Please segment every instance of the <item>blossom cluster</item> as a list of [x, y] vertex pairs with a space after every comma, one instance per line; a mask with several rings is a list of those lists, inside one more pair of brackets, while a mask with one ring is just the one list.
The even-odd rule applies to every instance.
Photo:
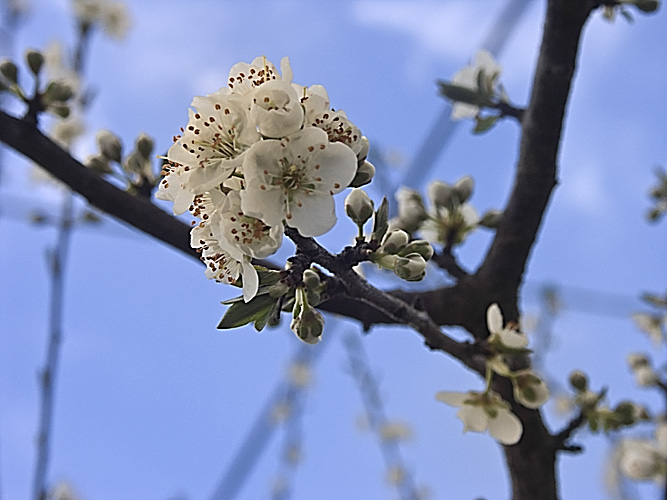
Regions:
[[450, 248], [463, 242], [469, 233], [479, 226], [494, 228], [500, 221], [501, 213], [496, 210], [489, 210], [480, 218], [475, 209], [468, 201], [472, 194], [474, 187], [474, 182], [471, 177], [465, 176], [452, 185], [442, 181], [437, 180], [430, 183], [427, 189], [430, 206], [426, 207], [420, 193], [414, 189], [402, 187], [398, 190], [395, 196], [398, 203], [398, 215], [389, 221], [390, 229], [400, 229], [410, 234], [417, 233], [430, 243], [440, 244]]
[[244, 301], [249, 301], [256, 295], [259, 284], [251, 259], [263, 259], [276, 252], [281, 244], [285, 224], [307, 237], [318, 236], [330, 230], [336, 221], [333, 196], [349, 186], [360, 186], [370, 181], [374, 173], [374, 167], [367, 161], [368, 141], [342, 111], [331, 109], [327, 91], [320, 85], [305, 87], [292, 82], [292, 71], [287, 57], [281, 61], [280, 71], [264, 57], [258, 57], [250, 63], [238, 63], [231, 68], [227, 85], [211, 95], [193, 98], [188, 123], [167, 154], [168, 163], [157, 194], [158, 198], [172, 201], [175, 215], [189, 211], [200, 220], [191, 232], [191, 245], [200, 251], [209, 278], [231, 283], [242, 277]]

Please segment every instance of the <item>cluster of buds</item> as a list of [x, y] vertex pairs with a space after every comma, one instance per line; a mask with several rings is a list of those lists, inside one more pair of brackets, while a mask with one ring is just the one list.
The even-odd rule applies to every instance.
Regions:
[[12, 61], [8, 59], [0, 60], [0, 91], [6, 91], [14, 95], [28, 105], [28, 114], [36, 118], [38, 113], [46, 111], [65, 119], [70, 113], [70, 101], [74, 95], [74, 91], [70, 83], [63, 79], [50, 80], [44, 87], [40, 83], [41, 75], [45, 61], [43, 53], [29, 48], [25, 54], [25, 62], [35, 80], [33, 96], [24, 90], [20, 82], [18, 66]]
[[136, 138], [134, 148], [127, 156], [123, 157], [123, 149], [121, 140], [112, 132], [107, 130], [100, 130], [95, 137], [99, 153], [89, 156], [86, 160], [86, 166], [102, 175], [115, 174], [114, 165], [119, 166], [121, 179], [127, 186], [128, 191], [146, 196], [150, 196], [157, 183], [158, 178], [155, 172], [153, 162], [154, 141], [143, 132]]
[[407, 281], [420, 281], [425, 275], [427, 261], [433, 256], [433, 250], [430, 244], [424, 240], [415, 240], [411, 241], [409, 236], [404, 230], [391, 230], [385, 234], [378, 249], [371, 257], [371, 261], [375, 263], [381, 268], [391, 270], [400, 278]]
[[462, 243], [470, 232], [480, 226], [491, 228], [495, 228], [500, 221], [501, 214], [496, 210], [488, 210], [481, 219], [472, 205], [468, 201], [472, 194], [474, 186], [473, 178], [465, 176], [452, 185], [439, 181], [434, 181], [428, 186], [429, 208], [425, 207], [421, 196], [417, 191], [403, 187], [395, 194], [398, 202], [398, 216], [389, 221], [390, 228], [403, 230], [410, 234], [417, 233], [430, 243], [443, 245], [448, 248]]
[[606, 389], [596, 393], [589, 389], [588, 377], [582, 372], [578, 370], [570, 374], [569, 380], [570, 386], [576, 391], [575, 403], [580, 409], [590, 429], [594, 432], [602, 431], [607, 432], [631, 426], [639, 422], [648, 420], [650, 416], [645, 408], [630, 401], [622, 401], [613, 408], [604, 403], [606, 396]]
[[386, 221], [387, 205], [385, 201], [378, 210], [374, 212], [374, 203], [362, 189], [354, 189], [345, 200], [345, 209], [348, 216], [357, 226], [359, 231], [357, 238], [358, 244], [367, 240], [364, 234], [364, 226], [373, 216], [374, 220], [374, 230], [370, 237], [375, 243], [374, 250], [369, 259], [381, 268], [391, 270], [400, 278], [407, 281], [419, 281], [425, 276], [427, 262], [433, 255], [433, 248], [426, 240], [411, 240], [410, 235], [406, 231], [399, 229], [387, 230], [389, 225]]

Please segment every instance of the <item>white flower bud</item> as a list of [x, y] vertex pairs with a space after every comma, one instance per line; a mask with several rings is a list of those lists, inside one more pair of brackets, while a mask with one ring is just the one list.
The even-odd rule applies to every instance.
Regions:
[[425, 271], [427, 263], [421, 255], [417, 253], [413, 253], [403, 257], [398, 257], [398, 258], [394, 266], [394, 271], [397, 276], [407, 281], [417, 281], [422, 279], [425, 275]]
[[425, 240], [413, 240], [402, 250], [399, 253], [399, 255], [404, 256], [413, 253], [417, 253], [421, 255], [424, 259], [428, 261], [432, 258], [434, 252], [433, 248], [430, 243]]
[[457, 181], [454, 186], [454, 190], [457, 195], [459, 202], [463, 203], [468, 200], [473, 191], [474, 183], [473, 179], [469, 176], [465, 176]]
[[389, 254], [396, 254], [404, 248], [405, 248], [409, 241], [409, 235], [404, 231], [399, 229], [388, 232], [383, 239], [380, 246], [379, 251]]
[[485, 212], [478, 224], [485, 227], [493, 229], [497, 227], [502, 217], [502, 212], [498, 210], [492, 209]]
[[122, 150], [122, 146], [119, 138], [111, 132], [107, 130], [100, 130], [96, 136], [96, 141], [102, 155], [108, 159], [119, 163], [121, 162]]
[[374, 210], [374, 206], [372, 201], [366, 193], [362, 189], [354, 188], [345, 199], [345, 210], [347, 214], [358, 226], [362, 226], [373, 216]]
[[368, 161], [364, 161], [358, 168], [356, 172], [355, 176], [350, 184], [350, 187], [360, 187], [369, 183], [370, 183], [374, 176], [376, 171], [374, 166]]
[[433, 206], [440, 207], [446, 207], [451, 204], [453, 189], [450, 185], [444, 182], [436, 180], [429, 184], [428, 189], [428, 196]]
[[100, 174], [108, 174], [112, 172], [109, 162], [107, 158], [101, 155], [96, 155], [86, 158], [85, 165], [92, 170]]
[[142, 132], [136, 140], [136, 149], [144, 158], [149, 159], [152, 154], [154, 146], [154, 143], [151, 137]]
[[366, 159], [369, 151], [369, 147], [370, 147], [368, 138], [366, 136], [362, 136], [360, 142], [360, 149], [357, 154], [358, 161], [361, 163]]

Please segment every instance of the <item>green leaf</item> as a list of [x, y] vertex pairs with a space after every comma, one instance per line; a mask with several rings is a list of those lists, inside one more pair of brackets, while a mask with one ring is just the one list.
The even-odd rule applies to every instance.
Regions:
[[372, 239], [377, 241], [381, 241], [388, 229], [388, 207], [389, 209], [387, 198], [383, 196], [383, 199], [377, 211], [375, 212], [374, 217]]
[[217, 328], [220, 329], [228, 329], [240, 327], [252, 322], [256, 322], [256, 327], [260, 324], [262, 328], [266, 324], [266, 320], [272, 309], [277, 299], [266, 293], [265, 294], [256, 296], [248, 302], [238, 301], [233, 302], [222, 318]]
[[476, 125], [472, 132], [479, 134], [485, 132], [494, 126], [500, 116], [496, 115], [491, 115], [486, 117], [481, 118], [477, 117], [476, 120]]
[[463, 87], [440, 81], [439, 83], [441, 96], [442, 95], [453, 101], [468, 103], [477, 106], [481, 106], [487, 103], [487, 98], [478, 91], [465, 87]]

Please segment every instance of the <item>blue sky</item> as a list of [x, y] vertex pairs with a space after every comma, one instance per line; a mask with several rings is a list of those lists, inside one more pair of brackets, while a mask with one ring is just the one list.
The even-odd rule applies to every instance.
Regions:
[[[61, 371], [58, 378], [50, 479], [71, 481], [86, 500], [208, 498], [259, 410], [282, 377], [298, 342], [287, 328], [256, 333], [251, 329], [221, 332], [214, 329], [224, 310], [220, 303], [234, 291], [206, 280], [201, 267], [190, 259], [111, 220], [100, 226], [76, 230], [68, 267]], [[141, 130], [155, 138], [158, 150], [164, 151], [187, 118], [187, 109], [193, 96], [208, 94], [222, 86], [231, 65], [263, 54], [275, 62], [289, 55], [296, 83], [325, 85], [335, 108], [344, 110], [377, 148], [409, 161], [445, 104], [436, 94], [435, 79], [450, 77], [470, 60], [504, 1], [385, 1], [188, 2], [143, 0], [130, 3], [134, 25], [127, 40], [119, 44], [95, 36], [86, 75], [98, 94], [87, 118], [91, 133], [75, 151], [82, 157], [92, 152], [94, 131], [109, 127], [129, 145]], [[562, 383], [571, 369], [586, 369], [595, 387], [609, 386], [612, 403], [632, 395], [657, 406], [655, 395], [635, 390], [624, 359], [629, 351], [646, 350], [661, 364], [664, 359], [632, 325], [627, 313], [641, 306], [631, 298], [643, 291], [664, 291], [666, 232], [643, 221], [654, 166], [667, 162], [663, 115], [667, 105], [667, 68], [665, 12], [629, 24], [621, 19], [609, 25], [596, 14], [587, 26], [562, 143], [560, 179], [529, 267], [524, 311], [536, 312], [535, 284], [550, 282], [562, 285], [566, 309], [555, 325], [556, 339], [545, 368]], [[43, 253], [54, 243], [55, 231], [26, 223], [31, 207], [57, 212], [59, 194], [48, 186], [35, 186], [29, 179], [30, 166], [13, 154], [4, 154], [0, 201], [0, 486], [3, 499], [26, 498], [30, 492], [38, 402], [36, 374], [43, 361], [46, 339], [47, 270]], [[499, 447], [487, 435], [463, 434], [454, 409], [433, 401], [435, 391], [479, 389], [483, 384], [446, 357], [426, 351], [417, 335], [404, 328], [375, 329], [362, 339], [381, 387], [389, 418], [410, 423], [415, 434], [403, 451], [418, 483], [429, 486], [435, 498], [506, 498], [507, 481]], [[348, 372], [341, 336], [358, 333], [353, 323], [330, 321], [323, 342], [331, 343], [318, 364], [304, 414], [304, 456], [295, 481], [294, 499], [396, 498], [385, 480], [380, 452], [373, 436], [357, 429], [362, 400]], [[502, 206], [508, 195], [517, 153], [518, 127], [507, 121], [481, 137], [469, 134], [470, 124], [462, 124], [446, 152], [440, 157], [432, 176], [451, 182], [469, 173], [477, 182], [472, 201], [479, 211]], [[544, 2], [534, 2], [501, 56], [504, 83], [514, 103], [526, 103], [540, 35]], [[560, 459], [563, 498], [606, 498], [601, 485], [606, 439], [578, 433], [590, 454]], [[66, 1], [32, 1], [32, 15], [18, 33], [14, 47], [43, 47], [54, 38], [71, 41], [73, 24]], [[278, 463], [279, 439], [274, 439], [238, 499], [266, 498]], [[473, 234], [460, 251], [462, 263], [474, 269], [487, 247], [488, 233]], [[593, 295], [575, 295], [577, 287], [622, 295], [620, 304], [599, 305], [604, 315], [585, 314]], [[334, 251], [353, 238], [354, 225], [340, 217], [340, 228], [321, 240]], [[559, 427], [564, 419], [550, 411], [548, 420]], [[368, 189], [377, 201], [383, 193]]]

